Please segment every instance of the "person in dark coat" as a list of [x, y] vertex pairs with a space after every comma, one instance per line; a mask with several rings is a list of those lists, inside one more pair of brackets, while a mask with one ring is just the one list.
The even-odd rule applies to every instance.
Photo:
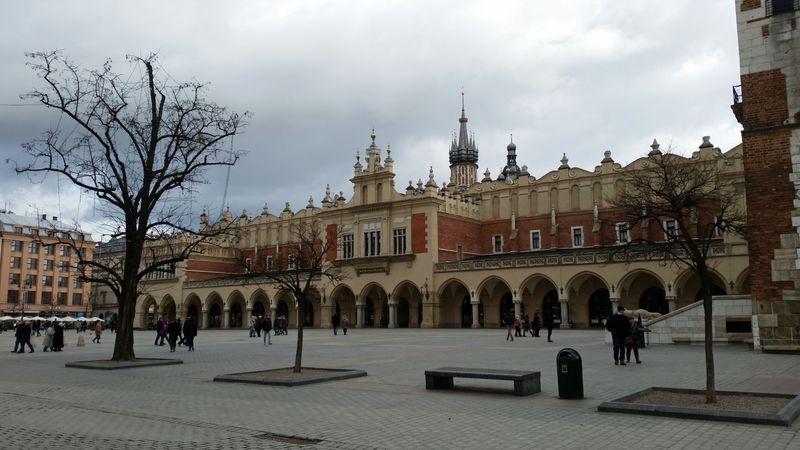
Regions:
[[544, 325], [548, 332], [547, 339], [548, 337], [548, 342], [553, 342], [551, 338], [554, 325], [554, 319], [552, 311], [548, 309], [544, 313], [543, 319]]
[[188, 348], [188, 351], [194, 351], [194, 340], [197, 334], [197, 325], [195, 317], [189, 316], [183, 326], [183, 331], [184, 339], [185, 343]]
[[540, 337], [539, 333], [541, 326], [541, 320], [538, 312], [535, 312], [534, 316], [532, 320], [533, 337]]
[[636, 363], [641, 365], [641, 361], [638, 350], [641, 344], [641, 338], [643, 335], [644, 328], [638, 320], [632, 315], [628, 317], [630, 325], [630, 335], [626, 337], [626, 359], [627, 363], [630, 363], [631, 352], [634, 353]]
[[260, 323], [260, 329], [263, 333], [263, 337], [264, 345], [271, 345], [271, 336], [272, 324], [271, 320], [269, 316], [265, 316]]
[[338, 314], [334, 313], [334, 314], [331, 319], [331, 322], [333, 330], [333, 334], [337, 336], [337, 331], [340, 324], [340, 319]]
[[54, 325], [54, 330], [55, 332], [53, 338], [52, 351], [56, 351], [58, 352], [62, 351], [64, 344], [64, 332], [63, 323], [59, 322]]
[[612, 333], [613, 347], [613, 357], [615, 365], [626, 365], [625, 360], [626, 337], [630, 335], [631, 327], [628, 318], [625, 314], [625, 308], [620, 304], [617, 308], [617, 313], [610, 315], [606, 322], [606, 330]]
[[178, 337], [180, 333], [180, 324], [174, 319], [168, 323], [167, 329], [168, 341], [170, 349], [170, 352], [175, 352], [177, 344]]

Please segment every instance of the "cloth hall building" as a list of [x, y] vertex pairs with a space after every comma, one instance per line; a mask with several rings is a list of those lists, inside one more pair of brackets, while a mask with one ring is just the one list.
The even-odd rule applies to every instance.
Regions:
[[[352, 175], [353, 194], [350, 199], [326, 191], [322, 201], [293, 212], [288, 204], [276, 215], [265, 209], [253, 218], [244, 212], [237, 218], [228, 209], [222, 219], [240, 236], [235, 240], [223, 241], [146, 281], [137, 304], [135, 325], [142, 328], [159, 318], [197, 316], [202, 328], [247, 327], [251, 315], [287, 316], [290, 326], [303, 319], [305, 326], [330, 327], [332, 314], [347, 315], [353, 327], [499, 327], [504, 315], [551, 311], [560, 327], [600, 327], [614, 305], [665, 313], [688, 305], [699, 299], [700, 281], [687, 269], [647, 254], [620, 250], [631, 237], [626, 226], [617, 222], [609, 201], [620, 189], [624, 173], [646, 167], [648, 159], [662, 153], [655, 140], [647, 155], [623, 167], [614, 161], [607, 150], [595, 168], [588, 170], [570, 166], [566, 154], [554, 169], [537, 177], [517, 164], [516, 143], [507, 144], [507, 162], [496, 177], [478, 173], [478, 149], [467, 128], [468, 119], [462, 107], [459, 132], [450, 145], [450, 183], [438, 185], [431, 170], [426, 183], [419, 182], [397, 190], [391, 149], [381, 149], [373, 131], [363, 158], [357, 156]], [[291, 223], [313, 219], [338, 230], [331, 258], [347, 275], [338, 285], [318, 284], [300, 319], [292, 295], [273, 286], [241, 278], [243, 258], [258, 259], [268, 266], [292, 245]], [[714, 294], [749, 294], [748, 245], [740, 237], [723, 234], [713, 248]], [[723, 153], [706, 138], [686, 163], [714, 160], [731, 177], [744, 180], [741, 145]], [[97, 312], [115, 313], [116, 305], [110, 294], [99, 290], [94, 295]], [[97, 258], [113, 256], [115, 249], [107, 244], [98, 246]], [[200, 227], [212, 226], [203, 212]]]

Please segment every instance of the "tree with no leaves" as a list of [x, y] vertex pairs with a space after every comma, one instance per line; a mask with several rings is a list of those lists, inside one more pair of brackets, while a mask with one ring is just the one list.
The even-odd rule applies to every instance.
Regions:
[[133, 323], [139, 283], [146, 276], [187, 258], [208, 237], [191, 229], [188, 199], [196, 183], [202, 182], [205, 171], [211, 167], [235, 165], [242, 152], [232, 149], [231, 140], [244, 126], [248, 115], [233, 112], [206, 99], [206, 85], [196, 82], [176, 83], [158, 64], [156, 55], [126, 57], [132, 69], [128, 76], [114, 73], [110, 59], [98, 70], [85, 70], [57, 51], [30, 53], [28, 64], [43, 83], [43, 87], [26, 94], [23, 98], [33, 99], [60, 115], [58, 123], [39, 138], [22, 145], [32, 160], [26, 163], [16, 163], [16, 171], [30, 176], [56, 174], [99, 200], [99, 208], [110, 224], [110, 238], [124, 244], [124, 258], [111, 265], [108, 260], [79, 256], [78, 266], [83, 280], [107, 285], [118, 299], [118, 328], [112, 361], [135, 360], [133, 348]]
[[704, 312], [706, 379], [706, 403], [714, 403], [716, 399], [712, 333], [712, 270], [710, 258], [714, 249], [719, 247], [724, 233], [745, 234], [745, 220], [743, 188], [735, 185], [736, 177], [726, 173], [726, 160], [706, 139], [697, 156], [690, 159], [670, 153], [652, 152], [649, 158], [638, 168], [632, 170], [623, 177], [625, 189], [610, 201], [611, 205], [619, 209], [620, 218], [638, 238], [631, 240], [629, 249], [635, 248], [636, 244], [653, 244], [647, 248], [673, 262], [686, 266], [700, 278]]
[[345, 278], [341, 269], [333, 263], [330, 253], [335, 251], [335, 244], [339, 236], [335, 225], [329, 225], [326, 230], [318, 219], [312, 218], [307, 220], [299, 219], [290, 224], [290, 244], [282, 245], [280, 254], [274, 257], [272, 265], [268, 266], [264, 260], [245, 265], [248, 278], [273, 284], [291, 293], [294, 298], [297, 309], [297, 341], [293, 371], [298, 374], [302, 369], [303, 336], [305, 309], [309, 293], [321, 284], [337, 283]]

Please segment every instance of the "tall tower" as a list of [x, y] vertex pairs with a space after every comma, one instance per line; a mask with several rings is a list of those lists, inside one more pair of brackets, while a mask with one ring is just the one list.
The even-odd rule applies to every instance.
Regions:
[[464, 101], [464, 94], [462, 90], [462, 111], [459, 120], [460, 126], [457, 142], [454, 135], [449, 153], [449, 158], [451, 173], [451, 182], [455, 184], [455, 190], [465, 190], [477, 181], [477, 172], [478, 150], [473, 137], [468, 134], [467, 125], [468, 120], [465, 114]]
[[748, 229], [752, 230], [749, 242], [751, 293], [755, 326], [754, 345], [766, 351], [800, 351], [800, 222], [800, 33], [798, 29], [800, 2], [796, 0], [735, 0], [741, 76], [741, 91], [734, 87], [734, 114], [743, 127], [742, 134]]

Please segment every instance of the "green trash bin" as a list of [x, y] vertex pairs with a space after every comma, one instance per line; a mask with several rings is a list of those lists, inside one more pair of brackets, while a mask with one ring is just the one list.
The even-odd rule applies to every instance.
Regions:
[[557, 353], [557, 373], [559, 397], [563, 399], [582, 399], [584, 396], [583, 390], [582, 367], [582, 360], [578, 352], [570, 348], [564, 348]]

